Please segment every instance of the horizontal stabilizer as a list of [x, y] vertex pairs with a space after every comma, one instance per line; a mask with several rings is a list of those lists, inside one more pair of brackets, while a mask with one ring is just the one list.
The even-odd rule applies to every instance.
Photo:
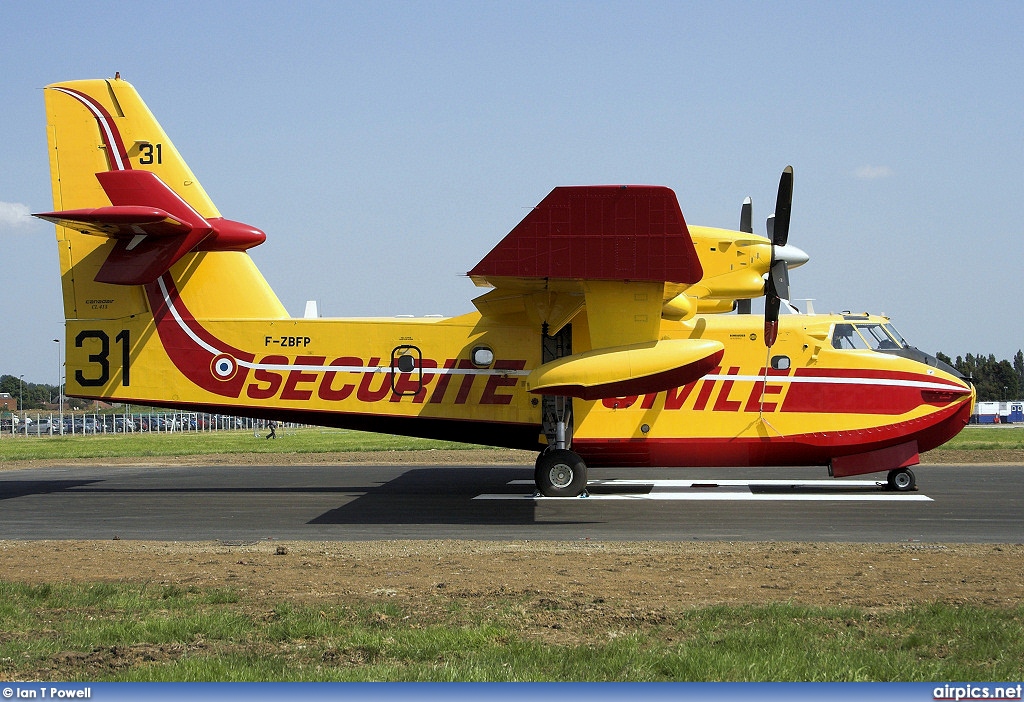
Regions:
[[34, 216], [82, 233], [117, 238], [133, 238], [140, 235], [160, 237], [187, 234], [192, 230], [192, 226], [172, 216], [164, 210], [155, 207], [137, 206], [111, 206], [92, 209], [69, 210], [59, 212], [39, 213]]
[[96, 177], [113, 205], [104, 207], [41, 213], [34, 216], [83, 233], [115, 238], [115, 244], [94, 278], [97, 282], [125, 285], [145, 285], [153, 282], [186, 254], [194, 250], [244, 250], [263, 242], [266, 234], [253, 226], [217, 217], [207, 220], [164, 183], [155, 173], [141, 170], [117, 170], [97, 173]]
[[701, 280], [703, 272], [676, 197], [671, 189], [659, 186], [576, 186], [556, 188], [483, 258], [468, 274], [479, 285], [499, 286], [493, 279], [504, 278], [649, 281], [688, 284]]
[[659, 341], [593, 350], [559, 359], [542, 365], [531, 372], [526, 381], [527, 389], [533, 393], [545, 395], [564, 395], [589, 400], [654, 393], [685, 385], [702, 377], [718, 366], [724, 353], [724, 345], [718, 341], [703, 339], [660, 340]]

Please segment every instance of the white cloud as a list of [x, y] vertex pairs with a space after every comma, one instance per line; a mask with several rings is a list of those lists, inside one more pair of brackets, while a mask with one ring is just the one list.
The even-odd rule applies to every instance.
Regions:
[[20, 203], [13, 203], [0, 201], [0, 229], [5, 228], [17, 228], [29, 226], [33, 221], [30, 216], [30, 211], [28, 207]]
[[871, 180], [888, 178], [893, 175], [892, 169], [888, 166], [883, 165], [879, 166], [869, 165], [865, 165], [855, 170], [854, 175], [857, 179], [866, 180]]

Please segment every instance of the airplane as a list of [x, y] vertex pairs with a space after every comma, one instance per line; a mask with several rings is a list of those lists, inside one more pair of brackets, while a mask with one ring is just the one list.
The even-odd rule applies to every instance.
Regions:
[[[67, 394], [83, 398], [439, 439], [538, 451], [534, 476], [539, 497], [585, 497], [590, 467], [757, 466], [819, 466], [838, 477], [885, 472], [888, 489], [915, 490], [918, 455], [947, 442], [969, 422], [975, 391], [954, 369], [906, 343], [887, 317], [865, 314], [781, 314], [789, 299], [789, 271], [809, 258], [789, 242], [794, 170], [785, 168], [766, 237], [753, 234], [751, 201], [742, 203], [739, 231], [686, 225], [674, 191], [658, 185], [557, 186], [467, 273], [475, 284], [489, 289], [472, 301], [475, 310], [450, 318], [292, 318], [246, 252], [267, 239], [261, 229], [223, 217], [132, 85], [117, 77], [56, 83], [44, 89], [54, 210], [35, 215], [56, 224], [66, 326]], [[750, 314], [750, 300], [765, 297], [765, 314]]]

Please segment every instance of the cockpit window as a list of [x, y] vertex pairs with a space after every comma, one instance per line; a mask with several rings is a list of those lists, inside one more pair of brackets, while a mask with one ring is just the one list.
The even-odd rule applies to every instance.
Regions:
[[896, 343], [886, 332], [881, 324], [861, 324], [856, 326], [871, 348], [877, 350], [889, 350], [898, 348]]
[[907, 344], [891, 324], [884, 325], [875, 323], [849, 324], [835, 324], [833, 335], [832, 344], [835, 349], [864, 349], [880, 351], [902, 348]]
[[835, 349], [867, 349], [868, 347], [859, 333], [855, 329], [853, 324], [836, 324], [834, 330], [832, 344]]
[[906, 347], [907, 343], [904, 339], [891, 323], [883, 325], [885, 329], [888, 333], [896, 342], [900, 348]]

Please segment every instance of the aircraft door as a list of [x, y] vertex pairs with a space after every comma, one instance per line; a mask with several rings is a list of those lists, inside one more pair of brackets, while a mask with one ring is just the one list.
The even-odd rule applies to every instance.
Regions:
[[401, 345], [393, 349], [391, 354], [390, 375], [390, 380], [393, 393], [399, 396], [416, 396], [423, 390], [422, 352], [418, 347], [410, 345]]

